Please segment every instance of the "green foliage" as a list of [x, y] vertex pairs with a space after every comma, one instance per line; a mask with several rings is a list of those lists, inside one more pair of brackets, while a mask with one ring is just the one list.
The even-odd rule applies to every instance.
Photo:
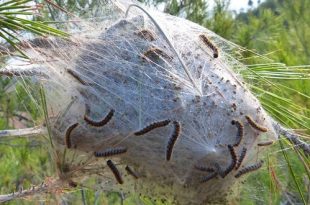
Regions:
[[33, 20], [28, 20], [34, 17], [35, 12], [39, 12], [40, 7], [38, 4], [34, 4], [33, 0], [8, 0], [0, 4], [0, 37], [7, 43], [15, 49], [18, 50], [22, 57], [27, 57], [23, 52], [16, 44], [21, 42], [22, 35], [21, 32], [24, 31], [30, 32], [30, 33], [42, 36], [47, 35], [53, 35], [62, 37], [69, 36], [65, 32], [55, 29], [47, 25], [43, 21]]
[[[32, 185], [37, 185], [42, 183], [45, 177], [53, 175], [53, 170], [48, 161], [50, 162], [49, 155], [46, 151], [46, 147], [43, 140], [37, 139], [16, 139], [12, 140], [8, 139], [1, 139], [0, 144], [0, 157], [1, 161], [0, 172], [0, 193], [8, 193], [15, 192], [22, 188], [27, 189], [31, 188]], [[17, 200], [19, 201], [13, 202], [13, 204], [34, 204], [23, 200]], [[6, 126], [1, 126], [0, 129], [6, 129]]]

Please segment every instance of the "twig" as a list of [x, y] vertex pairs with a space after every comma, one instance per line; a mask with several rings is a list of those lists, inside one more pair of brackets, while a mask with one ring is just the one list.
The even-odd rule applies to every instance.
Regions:
[[46, 133], [46, 129], [44, 127], [40, 126], [36, 126], [36, 127], [20, 129], [2, 130], [0, 130], [0, 138], [5, 137], [30, 137], [34, 136], [45, 135]]
[[68, 11], [57, 4], [52, 2], [53, 1], [47, 0], [45, 0], [47, 3], [59, 10], [71, 16], [76, 17], [75, 15], [69, 12]]
[[38, 76], [46, 78], [48, 78], [48, 76], [39, 69], [41, 68], [35, 67], [34, 68], [24, 69], [22, 70], [18, 68], [6, 69], [1, 69], [0, 72], [0, 78], [1, 76], [16, 77], [23, 77], [28, 76], [26, 77]]
[[306, 156], [309, 156], [310, 154], [310, 144], [307, 143], [299, 139], [300, 136], [302, 136], [298, 134], [293, 132], [279, 124], [279, 123], [273, 120], [272, 123], [275, 130], [278, 135], [282, 135], [297, 147], [303, 150]]
[[[21, 114], [20, 114], [17, 112], [13, 112], [13, 116], [18, 118], [20, 120], [18, 121], [24, 120], [28, 122], [32, 122], [33, 121], [29, 119]], [[4, 114], [4, 111], [0, 109], [0, 113], [3, 112]]]
[[45, 182], [38, 186], [33, 186], [32, 188], [14, 193], [15, 192], [8, 194], [0, 195], [0, 203], [7, 202], [15, 199], [28, 197], [33, 196], [36, 194], [43, 193], [43, 192], [48, 193], [55, 191], [60, 188], [62, 188], [62, 184], [61, 181], [57, 180], [55, 180], [51, 181]]

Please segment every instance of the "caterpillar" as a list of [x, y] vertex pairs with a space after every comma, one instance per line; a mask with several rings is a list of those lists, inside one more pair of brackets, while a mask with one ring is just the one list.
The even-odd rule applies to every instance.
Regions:
[[236, 170], [241, 166], [242, 162], [245, 157], [247, 150], [247, 148], [243, 147], [240, 155], [235, 167]]
[[181, 127], [180, 123], [176, 121], [173, 122], [174, 126], [174, 131], [168, 142], [166, 150], [166, 159], [168, 162], [171, 158], [172, 153], [173, 149], [173, 147], [179, 135], [180, 135]]
[[147, 133], [156, 128], [158, 128], [166, 126], [172, 121], [168, 120], [164, 120], [162, 121], [158, 121], [153, 123], [138, 131], [134, 133], [137, 136], [139, 136]]
[[109, 148], [101, 152], [94, 152], [95, 157], [108, 157], [110, 156], [122, 154], [127, 152], [127, 148], [123, 147], [116, 147], [114, 148]]
[[229, 173], [233, 170], [237, 162], [237, 157], [234, 149], [232, 145], [228, 145], [228, 147], [231, 157], [232, 160], [230, 165], [223, 171], [223, 176], [224, 176], [223, 178]]
[[218, 58], [219, 54], [218, 49], [210, 40], [206, 35], [202, 34], [198, 36], [200, 37], [200, 38], [204, 43], [204, 44], [210, 48], [213, 52], [213, 56], [214, 58]]
[[71, 75], [78, 81], [83, 85], [87, 85], [87, 84], [74, 70], [68, 69], [67, 68], [67, 72]]
[[261, 142], [256, 145], [258, 146], [266, 146], [274, 144], [273, 143], [273, 141], [269, 141], [265, 142]]
[[235, 176], [235, 178], [238, 178], [244, 174], [248, 173], [252, 171], [259, 170], [257, 169], [261, 168], [262, 164], [263, 164], [263, 160], [260, 160], [259, 162], [250, 166], [244, 168], [239, 171]]
[[85, 114], [84, 116], [84, 120], [89, 124], [95, 127], [100, 127], [105, 125], [111, 120], [113, 116], [115, 111], [112, 108], [107, 115], [100, 121], [95, 121], [91, 119]]
[[195, 165], [195, 169], [200, 170], [198, 171], [210, 172], [214, 172], [215, 171], [214, 168], [208, 167], [203, 166]]
[[201, 181], [201, 183], [204, 183], [208, 181], [217, 176], [217, 173], [215, 172], [212, 173], [204, 177], [203, 178]]
[[153, 58], [155, 53], [156, 56], [160, 56], [168, 60], [170, 60], [173, 58], [167, 54], [159, 48], [155, 47], [153, 47], [149, 48], [145, 53], [144, 51], [143, 58], [148, 57], [152, 57], [153, 55]]
[[70, 126], [69, 127], [66, 131], [65, 138], [65, 143], [68, 149], [70, 149], [72, 147], [71, 140], [71, 134], [72, 130], [76, 128], [78, 125], [78, 123], [74, 123], [76, 124], [73, 124]]
[[240, 143], [244, 135], [244, 127], [242, 123], [240, 121], [236, 120], [232, 120], [231, 124], [232, 123], [234, 126], [235, 124], [238, 130], [236, 139], [236, 143], [232, 146], [239, 146]]
[[218, 163], [214, 163], [215, 171], [215, 172], [221, 176], [223, 179], [225, 176], [225, 174], [222, 169]]
[[108, 167], [110, 168], [114, 175], [116, 179], [119, 184], [123, 184], [123, 180], [119, 171], [115, 165], [111, 160], [108, 160], [107, 163]]
[[155, 34], [151, 31], [147, 29], [144, 29], [140, 30], [137, 32], [135, 34], [142, 38], [146, 39], [144, 40], [154, 41], [155, 39]]
[[128, 173], [128, 174], [132, 175], [135, 179], [138, 179], [139, 178], [136, 172], [135, 172], [127, 165], [125, 169]]
[[255, 129], [260, 131], [263, 132], [267, 132], [268, 130], [268, 129], [264, 127], [257, 124], [250, 116], [246, 115], [245, 117], [250, 125]]

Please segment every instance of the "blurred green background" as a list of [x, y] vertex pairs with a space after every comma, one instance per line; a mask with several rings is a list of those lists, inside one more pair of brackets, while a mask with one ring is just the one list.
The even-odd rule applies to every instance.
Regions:
[[[282, 0], [250, 1], [240, 10], [230, 10], [230, 0], [217, 0], [213, 1], [203, 0], [144, 0], [145, 4], [157, 7], [162, 10], [173, 15], [181, 16], [206, 27], [221, 36], [249, 50], [244, 50], [240, 59], [244, 64], [251, 65], [248, 70], [240, 71], [253, 90], [258, 96], [266, 110], [276, 119], [285, 125], [294, 129], [306, 136], [310, 133], [310, 68], [306, 65], [310, 64], [310, 0]], [[236, 201], [231, 203], [236, 204], [310, 204], [310, 187], [309, 158], [285, 140], [280, 140], [267, 151], [266, 158], [267, 162], [265, 168], [255, 174], [250, 175], [245, 183], [238, 186]], [[55, 176], [55, 167], [47, 150], [47, 145], [45, 137], [27, 138], [18, 139], [0, 138], [0, 193], [3, 194], [40, 184], [46, 177]], [[9, 92], [9, 88], [14, 79], [0, 78], [0, 130], [17, 128], [32, 127], [40, 116], [40, 109], [33, 103], [25, 89], [25, 84], [31, 88], [31, 83], [25, 82], [17, 85], [15, 89]], [[100, 190], [82, 189], [78, 188], [61, 195], [53, 195], [13, 201], [6, 204], [122, 204], [161, 204], [149, 199], [133, 195], [122, 201], [119, 193], [106, 193]], [[37, 1], [19, 1], [21, 5], [35, 2], [39, 6], [40, 15], [29, 14], [31, 21], [40, 21], [47, 25], [53, 26], [52, 21], [67, 20], [69, 16], [59, 8], [86, 19], [95, 16], [101, 16], [97, 9], [104, 6], [109, 1], [99, 0], [66, 0]], [[1, 46], [15, 45], [27, 30], [38, 35], [45, 35], [41, 29], [34, 32], [29, 27], [38, 25], [27, 22], [20, 22], [28, 27], [11, 27], [11, 30], [6, 28], [6, 24], [0, 20], [0, 29]], [[7, 14], [13, 8], [6, 8], [5, 0], [0, 2], [0, 19], [9, 15], [16, 16], [18, 12]], [[6, 55], [1, 56], [1, 65], [5, 65]], [[264, 61], [264, 65], [260, 65], [263, 57], [267, 57], [271, 60]], [[256, 72], [264, 77], [263, 79], [252, 74]], [[33, 88], [32, 96], [38, 95]], [[59, 30], [63, 29], [61, 24], [57, 24]], [[54, 35], [65, 35], [55, 31]], [[286, 67], [278, 63], [283, 63], [291, 67]], [[256, 53], [263, 55], [258, 58]], [[303, 138], [309, 142], [308, 137]]]

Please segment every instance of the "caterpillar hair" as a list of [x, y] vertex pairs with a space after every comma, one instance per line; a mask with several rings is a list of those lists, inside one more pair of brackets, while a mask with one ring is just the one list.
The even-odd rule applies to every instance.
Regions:
[[139, 136], [147, 133], [153, 130], [153, 129], [163, 127], [168, 125], [171, 121], [169, 120], [165, 120], [161, 121], [158, 121], [153, 123], [138, 131], [134, 133], [137, 136]]
[[246, 115], [245, 117], [250, 125], [255, 129], [260, 131], [263, 132], [267, 132], [268, 130], [268, 129], [264, 127], [257, 124], [250, 116]]
[[174, 126], [174, 131], [168, 142], [166, 150], [166, 159], [168, 162], [171, 158], [172, 153], [174, 145], [179, 135], [180, 135], [181, 127], [180, 123], [176, 121], [173, 122]]
[[155, 39], [155, 34], [151, 31], [147, 29], [144, 29], [140, 30], [137, 32], [134, 33], [136, 34], [140, 37], [146, 39], [144, 40], [154, 41]]
[[96, 127], [100, 127], [105, 125], [111, 120], [113, 116], [115, 111], [112, 108], [107, 115], [100, 121], [95, 121], [89, 118], [85, 113], [84, 118], [84, 119], [88, 124], [93, 126]]
[[234, 126], [235, 124], [238, 130], [236, 138], [236, 143], [232, 146], [239, 146], [240, 143], [244, 135], [244, 127], [242, 123], [240, 121], [236, 120], [232, 120], [231, 124], [232, 123]]
[[261, 142], [256, 145], [258, 146], [266, 146], [271, 145], [275, 142], [271, 141], [266, 141], [268, 142]]
[[135, 172], [128, 166], [126, 166], [125, 171], [126, 169], [127, 173], [134, 177], [136, 179], [138, 179], [139, 178], [136, 172]]
[[69, 127], [66, 131], [65, 138], [65, 143], [68, 149], [70, 149], [72, 147], [71, 140], [71, 134], [72, 130], [76, 128], [78, 125], [78, 123], [74, 123], [76, 124], [73, 124], [70, 126]]
[[195, 169], [200, 170], [198, 171], [209, 172], [214, 172], [215, 171], [214, 168], [204, 166], [196, 165], [195, 164]]
[[87, 85], [87, 84], [74, 70], [68, 69], [67, 68], [67, 72], [72, 76], [83, 85]]
[[243, 147], [240, 155], [235, 167], [236, 170], [239, 169], [240, 165], [241, 167], [242, 162], [244, 159], [246, 155], [247, 149], [248, 148]]
[[204, 42], [204, 44], [210, 48], [213, 52], [213, 56], [214, 58], [218, 58], [219, 54], [218, 49], [210, 40], [205, 34], [201, 34], [200, 36], [199, 34], [200, 39]]
[[114, 175], [116, 179], [119, 184], [123, 184], [123, 180], [119, 171], [115, 165], [111, 160], [108, 160], [107, 163], [108, 167], [110, 168]]
[[224, 177], [232, 171], [236, 165], [237, 161], [237, 157], [234, 149], [232, 145], [228, 145], [228, 147], [231, 157], [232, 160], [229, 166], [223, 171], [223, 175]]
[[259, 170], [257, 169], [261, 168], [262, 164], [263, 164], [263, 160], [262, 160], [257, 163], [250, 166], [244, 168], [239, 171], [235, 176], [237, 178], [238, 178], [244, 174], [248, 173], [252, 171]]
[[208, 181], [217, 176], [217, 173], [215, 172], [212, 173], [204, 177], [203, 178], [201, 181], [201, 183], [204, 183]]
[[94, 152], [95, 157], [108, 157], [116, 155], [119, 155], [127, 152], [127, 148], [123, 147], [116, 147], [114, 148], [109, 148], [101, 152]]

